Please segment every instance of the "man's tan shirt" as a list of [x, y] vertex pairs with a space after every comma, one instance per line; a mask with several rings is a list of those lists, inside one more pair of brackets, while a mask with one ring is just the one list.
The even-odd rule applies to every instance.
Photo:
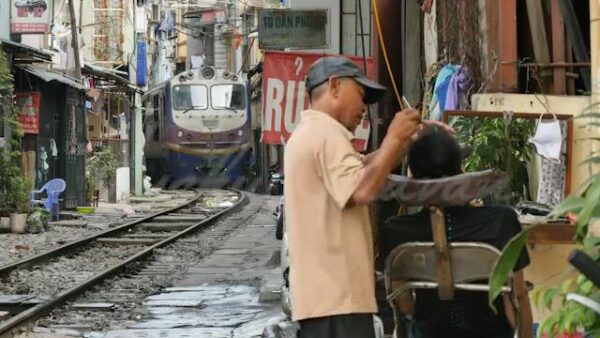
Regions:
[[302, 111], [302, 117], [286, 146], [284, 162], [285, 185], [284, 189], [286, 225], [288, 229], [290, 256], [290, 285], [292, 297], [292, 312], [294, 320], [353, 313], [376, 313], [377, 309], [374, 291], [374, 271], [372, 235], [367, 207], [344, 208], [355, 190], [364, 171], [364, 165], [359, 154], [354, 149], [351, 142], [353, 135], [338, 122], [327, 114], [312, 110]]

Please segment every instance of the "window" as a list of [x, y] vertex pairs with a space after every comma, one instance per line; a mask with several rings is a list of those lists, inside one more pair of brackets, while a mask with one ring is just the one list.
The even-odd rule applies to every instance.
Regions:
[[208, 95], [206, 86], [202, 85], [178, 85], [173, 88], [173, 103], [174, 109], [178, 110], [197, 109], [206, 109], [208, 106], [207, 97]]
[[238, 84], [224, 84], [222, 85], [215, 85], [211, 87], [211, 97], [212, 107], [215, 109], [233, 109], [240, 110], [245, 108], [245, 86]]

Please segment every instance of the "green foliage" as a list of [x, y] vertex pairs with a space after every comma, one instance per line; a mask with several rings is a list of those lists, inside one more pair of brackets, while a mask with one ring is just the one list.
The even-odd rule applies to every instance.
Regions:
[[13, 210], [17, 213], [26, 213], [30, 210], [29, 193], [31, 192], [32, 188], [31, 180], [29, 178], [22, 176], [17, 176], [10, 179], [10, 189], [7, 194], [11, 206], [11, 210]]
[[88, 185], [91, 187], [97, 187], [102, 182], [111, 182], [116, 176], [116, 170], [118, 167], [118, 163], [113, 153], [107, 148], [101, 147], [94, 152], [94, 154], [89, 159], [87, 165], [90, 180]]
[[488, 295], [488, 302], [490, 307], [496, 312], [496, 310], [493, 304], [494, 300], [500, 295], [502, 286], [504, 286], [518, 259], [522, 248], [523, 248], [530, 233], [537, 226], [533, 226], [526, 229], [509, 241], [504, 249], [504, 252], [501, 257], [497, 260], [495, 264], [489, 280], [490, 286], [490, 291]]
[[458, 140], [472, 148], [470, 156], [464, 161], [465, 171], [477, 171], [495, 168], [507, 173], [510, 178], [510, 183], [502, 195], [496, 195], [492, 196], [494, 203], [509, 204], [515, 205], [519, 201], [529, 199], [529, 181], [527, 171], [527, 163], [531, 157], [533, 147], [526, 141], [533, 133], [535, 122], [527, 119], [514, 119], [508, 123], [502, 118], [465, 118], [459, 117], [454, 120], [453, 126], [457, 131]]
[[21, 169], [20, 165], [21, 159], [21, 140], [23, 133], [14, 108], [14, 92], [13, 79], [8, 64], [5, 53], [0, 50], [0, 127], [7, 126], [10, 131], [10, 135], [4, 147], [0, 147], [0, 210], [7, 212], [24, 210], [27, 208], [23, 202], [22, 193], [28, 194], [29, 191], [23, 192], [22, 190], [31, 185], [21, 175]]
[[43, 225], [43, 226], [47, 225], [52, 215], [50, 211], [48, 211], [41, 207], [35, 206], [31, 211], [28, 216], [27, 220], [27, 224], [30, 225]]
[[[539, 336], [547, 333], [552, 337], [564, 333], [574, 333], [579, 330], [587, 333], [592, 337], [600, 337], [600, 316], [592, 310], [575, 302], [567, 301], [566, 297], [568, 293], [575, 293], [600, 302], [600, 291], [592, 282], [571, 267], [563, 276], [563, 281], [559, 287], [545, 290], [537, 290], [534, 294], [534, 303], [553, 311], [551, 315], [542, 322], [538, 331]], [[577, 216], [575, 242], [577, 248], [589, 254], [600, 265], [600, 237], [592, 237], [588, 235], [589, 225], [595, 220], [600, 219], [600, 175], [596, 174], [591, 177], [570, 196], [554, 209], [550, 216], [555, 217], [570, 213]], [[490, 277], [490, 281], [505, 281], [515, 262], [511, 258], [522, 249], [530, 232], [530, 228], [516, 236], [516, 240], [511, 241], [511, 245], [506, 246], [499, 261], [510, 268], [494, 269]], [[591, 107], [600, 104], [596, 103], [588, 108], [579, 118], [589, 119], [593, 123], [598, 123], [599, 113], [589, 111]], [[499, 294], [499, 283], [494, 283], [489, 295], [491, 299]], [[590, 165], [597, 162], [596, 158], [591, 155], [583, 164]], [[561, 304], [557, 309], [552, 307], [553, 301]]]

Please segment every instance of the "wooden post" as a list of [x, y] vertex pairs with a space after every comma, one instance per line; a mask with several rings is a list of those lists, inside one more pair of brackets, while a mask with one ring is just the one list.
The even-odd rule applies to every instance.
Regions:
[[[529, 21], [536, 62], [545, 63], [550, 62], [550, 56], [544, 20], [542, 2], [539, 0], [526, 0]], [[541, 74], [543, 78], [551, 74], [549, 69], [542, 69]], [[542, 86], [545, 86], [545, 81], [542, 77]]]
[[71, 23], [72, 39], [72, 47], [74, 51], [75, 67], [75, 78], [80, 81], [82, 78], [80, 59], [79, 50], [79, 45], [78, 36], [75, 13], [74, 6], [74, 0], [69, 0], [70, 19]]
[[[590, 0], [590, 23], [591, 71], [591, 104], [597, 103], [600, 99], [600, 77], [598, 73], [600, 70], [600, 53], [598, 49], [600, 48], [600, 41], [597, 40], [600, 38], [600, 4], [595, 0]], [[593, 142], [592, 151], [599, 151], [597, 142]], [[594, 135], [598, 133], [598, 127], [591, 127]], [[592, 172], [597, 172], [598, 167], [596, 166], [595, 170]]]
[[449, 300], [453, 299], [454, 291], [453, 279], [451, 265], [451, 259], [446, 234], [446, 230], [443, 209], [438, 207], [430, 207], [431, 218], [431, 222], [433, 238], [435, 245], [437, 257], [437, 270], [438, 292], [439, 298], [442, 300]]
[[[559, 5], [558, 0], [552, 0], [551, 5], [552, 29], [551, 27], [552, 35], [552, 60], [554, 63], [566, 61], [565, 54], [565, 33], [564, 22]], [[561, 95], [566, 95], [566, 67], [553, 67], [553, 84], [554, 94]]]

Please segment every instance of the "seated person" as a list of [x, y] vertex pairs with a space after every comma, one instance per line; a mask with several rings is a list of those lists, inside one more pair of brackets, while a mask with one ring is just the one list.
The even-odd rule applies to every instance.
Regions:
[[[439, 338], [454, 337], [466, 338], [471, 337], [514, 337], [514, 321], [512, 309], [508, 296], [498, 297], [495, 304], [499, 315], [495, 315], [488, 305], [486, 292], [469, 292], [456, 290], [454, 299], [450, 301], [439, 300], [437, 290], [416, 290], [416, 303], [399, 305], [406, 312], [414, 312], [413, 327], [418, 338], [433, 337]], [[456, 241], [470, 241], [486, 243], [502, 250], [509, 240], [520, 232], [521, 228], [516, 213], [512, 208], [503, 206], [458, 206], [445, 208], [446, 233], [449, 242]], [[456, 140], [444, 130], [430, 125], [411, 146], [409, 150], [408, 165], [413, 177], [417, 179], [432, 179], [461, 174], [461, 150]], [[429, 242], [433, 241], [429, 209], [424, 209], [416, 214], [390, 217], [379, 229], [379, 256], [385, 259], [392, 249], [401, 244], [416, 241]], [[527, 251], [523, 250], [514, 269], [515, 291], [521, 311], [522, 337], [532, 337], [532, 320], [530, 307], [522, 271], [529, 263]]]

